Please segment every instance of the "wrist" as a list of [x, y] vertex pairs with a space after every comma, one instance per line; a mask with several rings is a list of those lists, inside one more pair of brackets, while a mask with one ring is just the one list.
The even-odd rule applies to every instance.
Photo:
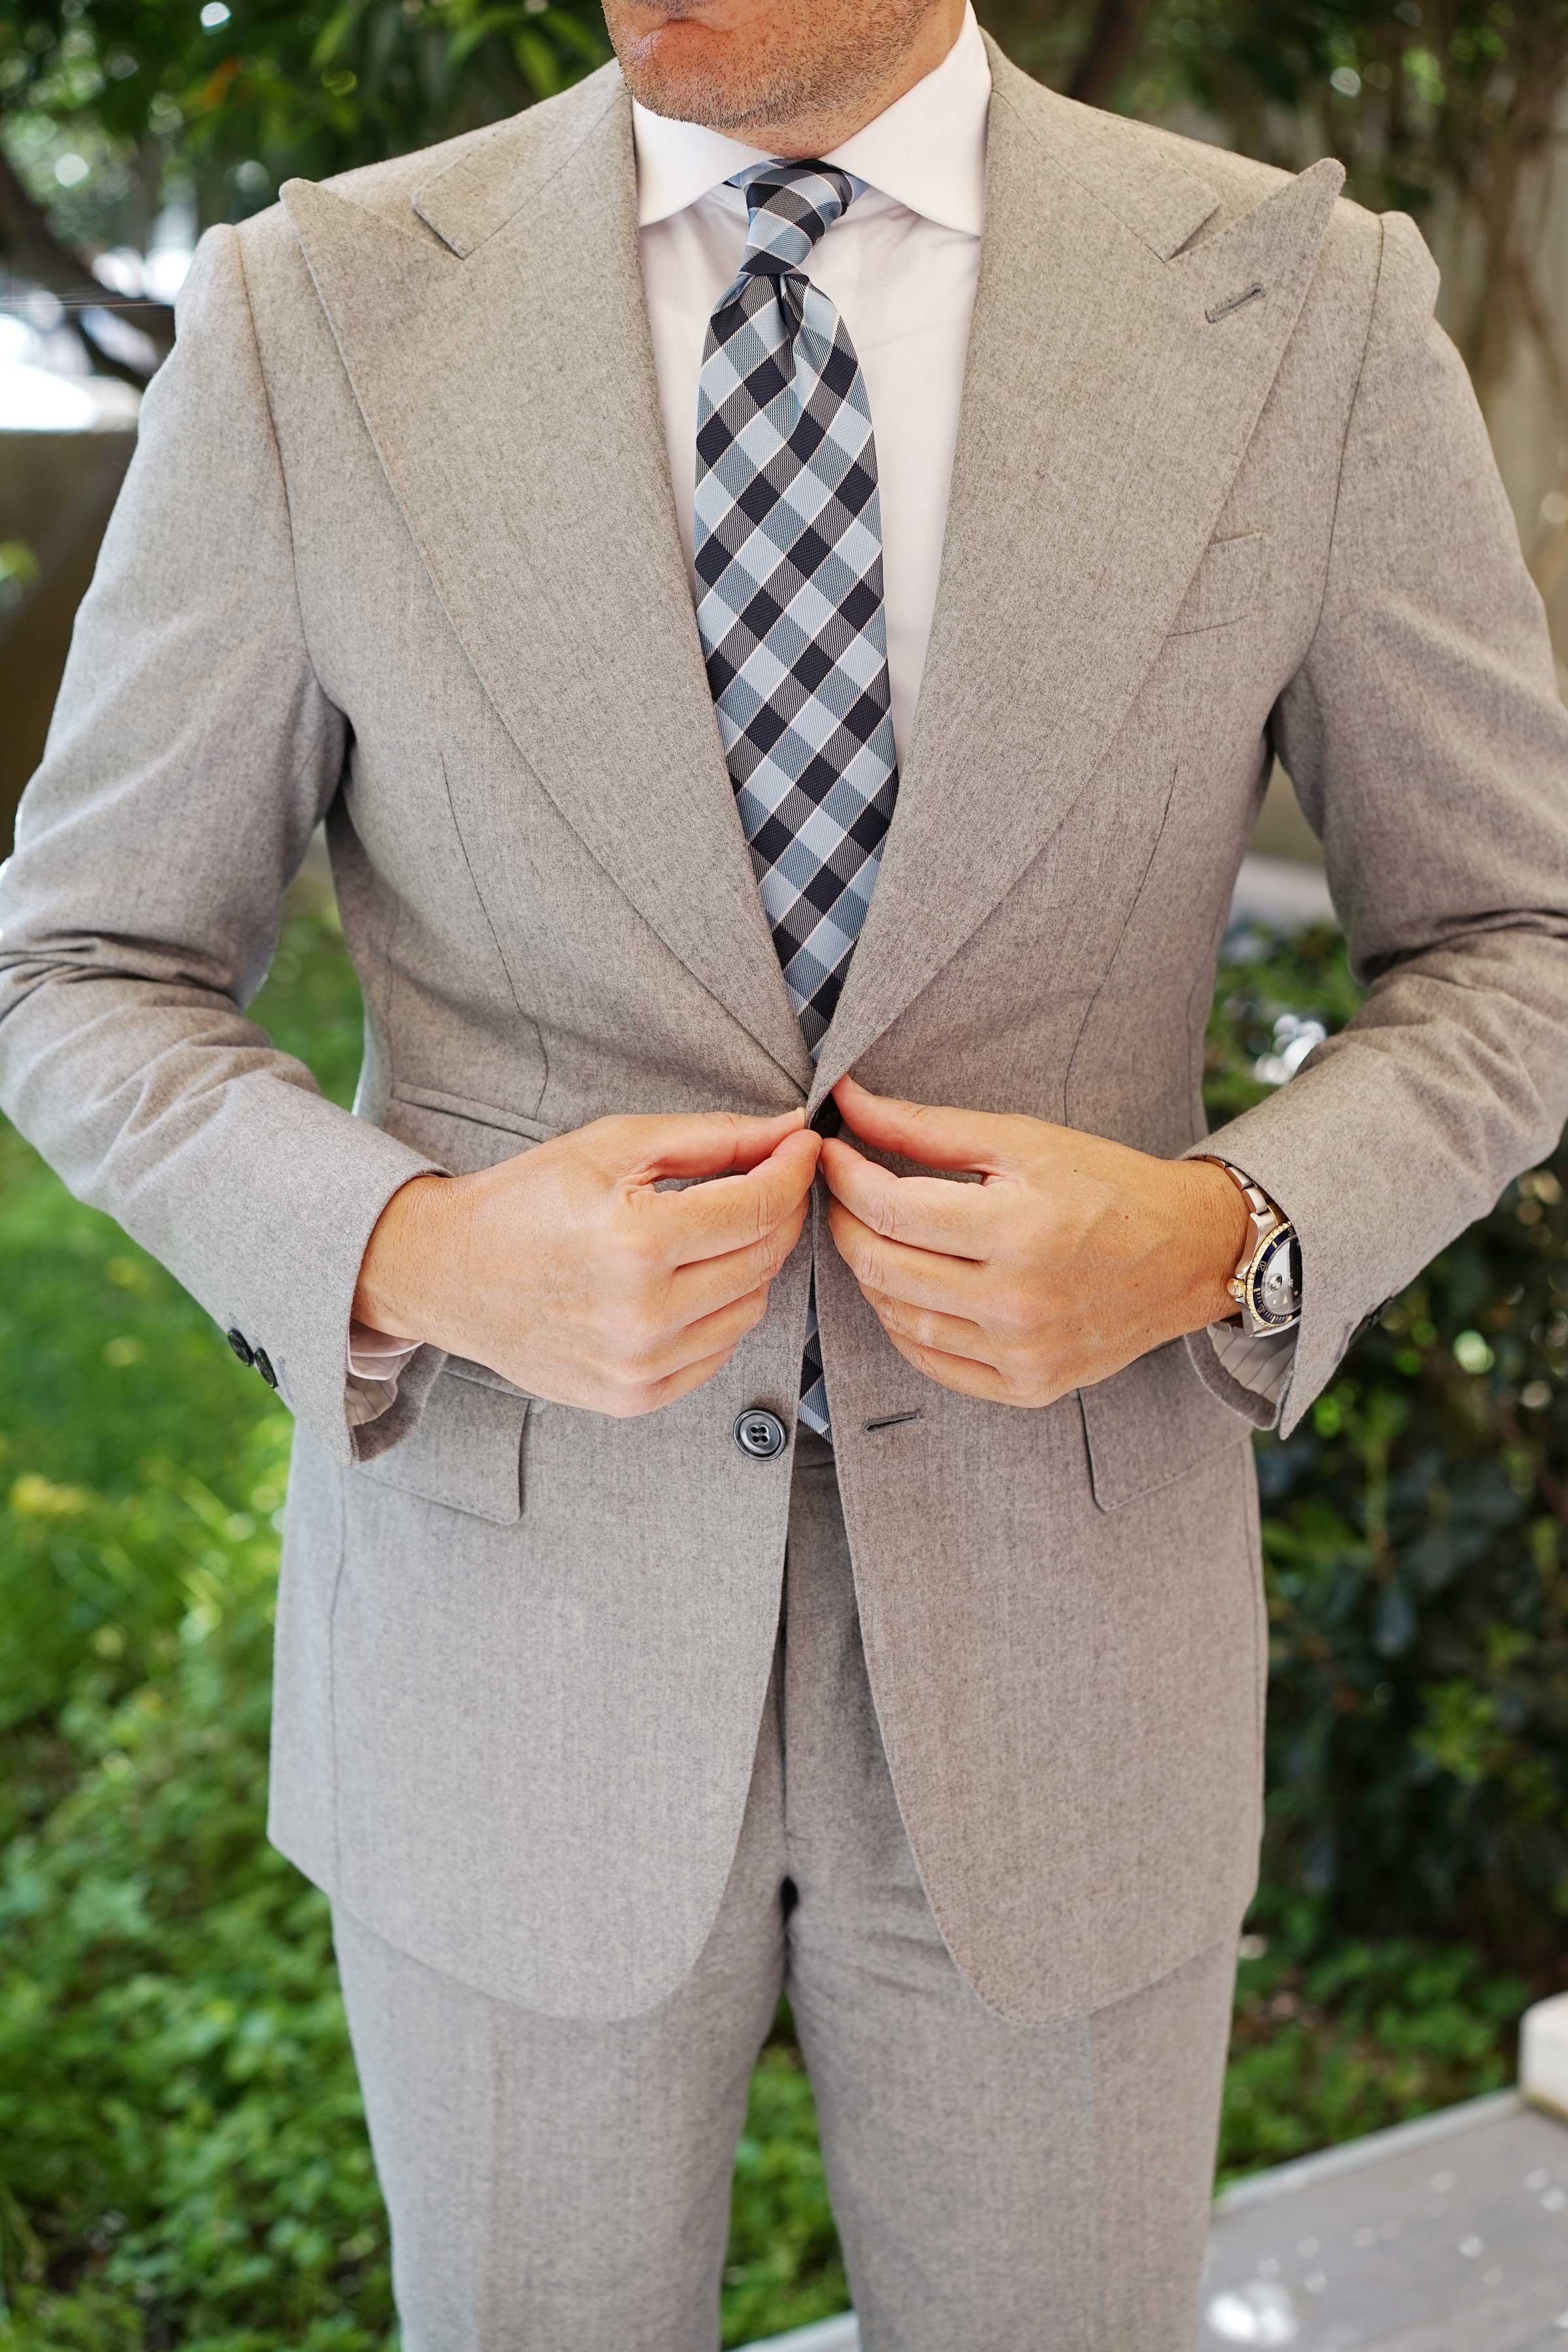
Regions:
[[442, 1290], [441, 1273], [457, 1181], [428, 1172], [410, 1179], [386, 1202], [365, 1246], [352, 1305], [352, 1318], [394, 1339], [429, 1340]]
[[1254, 1236], [1247, 1202], [1235, 1181], [1217, 1162], [1194, 1159], [1170, 1162], [1175, 1183], [1173, 1194], [1173, 1263], [1178, 1271], [1178, 1334], [1235, 1318], [1238, 1309], [1227, 1286]]

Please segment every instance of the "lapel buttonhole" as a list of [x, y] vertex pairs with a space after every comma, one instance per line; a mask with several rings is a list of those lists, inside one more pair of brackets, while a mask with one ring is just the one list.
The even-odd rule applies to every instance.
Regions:
[[1255, 282], [1245, 289], [1213, 308], [1205, 310], [1205, 318], [1211, 323], [1215, 322], [1256, 299], [1263, 296], [1267, 290], [1261, 282]]

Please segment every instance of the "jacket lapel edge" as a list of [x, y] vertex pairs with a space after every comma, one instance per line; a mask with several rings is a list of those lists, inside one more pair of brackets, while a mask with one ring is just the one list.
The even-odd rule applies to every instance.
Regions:
[[[719, 742], [674, 509], [637, 253], [629, 102], [617, 88], [531, 195], [510, 139], [469, 151], [459, 184], [436, 203], [423, 184], [419, 218], [439, 215], [441, 245], [326, 187], [291, 181], [284, 195], [373, 443], [451, 627], [512, 740], [566, 822], [673, 953], [803, 1091], [812, 1066], [783, 982]], [[638, 583], [636, 626], [626, 627], [626, 579]]]

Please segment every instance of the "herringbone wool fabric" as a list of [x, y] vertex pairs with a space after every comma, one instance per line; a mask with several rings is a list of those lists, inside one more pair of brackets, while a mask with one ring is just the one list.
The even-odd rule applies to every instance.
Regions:
[[[813, 161], [774, 161], [731, 175], [748, 200], [749, 233], [739, 272], [710, 320], [699, 388], [695, 535], [699, 627], [723, 749], [787, 989], [814, 1060], [827, 1028], [868, 908], [898, 787], [890, 710], [875, 446], [867, 386], [850, 339], [834, 305], [803, 273], [813, 246], [865, 186], [849, 173]], [[806, 1425], [826, 1434], [830, 1425], [812, 1292], [798, 1410]]]

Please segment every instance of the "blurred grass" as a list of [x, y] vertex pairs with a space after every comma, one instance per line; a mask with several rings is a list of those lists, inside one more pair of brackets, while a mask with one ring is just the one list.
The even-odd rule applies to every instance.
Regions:
[[[289, 1423], [268, 1391], [232, 1360], [209, 1318], [104, 1218], [71, 1201], [18, 1138], [0, 1127], [0, 2344], [8, 2352], [364, 2352], [394, 2343], [385, 2235], [331, 1962], [327, 1905], [263, 1840], [270, 1613]], [[1334, 1940], [1310, 1898], [1266, 1892], [1243, 1960], [1222, 2150], [1225, 2174], [1274, 2162], [1501, 2084], [1511, 2076], [1511, 2033], [1527, 1989], [1460, 1946]], [[830, 2315], [847, 2301], [804, 2074], [784, 2011], [758, 2067], [736, 2169], [723, 2331], [729, 2346]], [[346, 1103], [361, 1045], [357, 997], [330, 911], [292, 919], [256, 1015]]]

